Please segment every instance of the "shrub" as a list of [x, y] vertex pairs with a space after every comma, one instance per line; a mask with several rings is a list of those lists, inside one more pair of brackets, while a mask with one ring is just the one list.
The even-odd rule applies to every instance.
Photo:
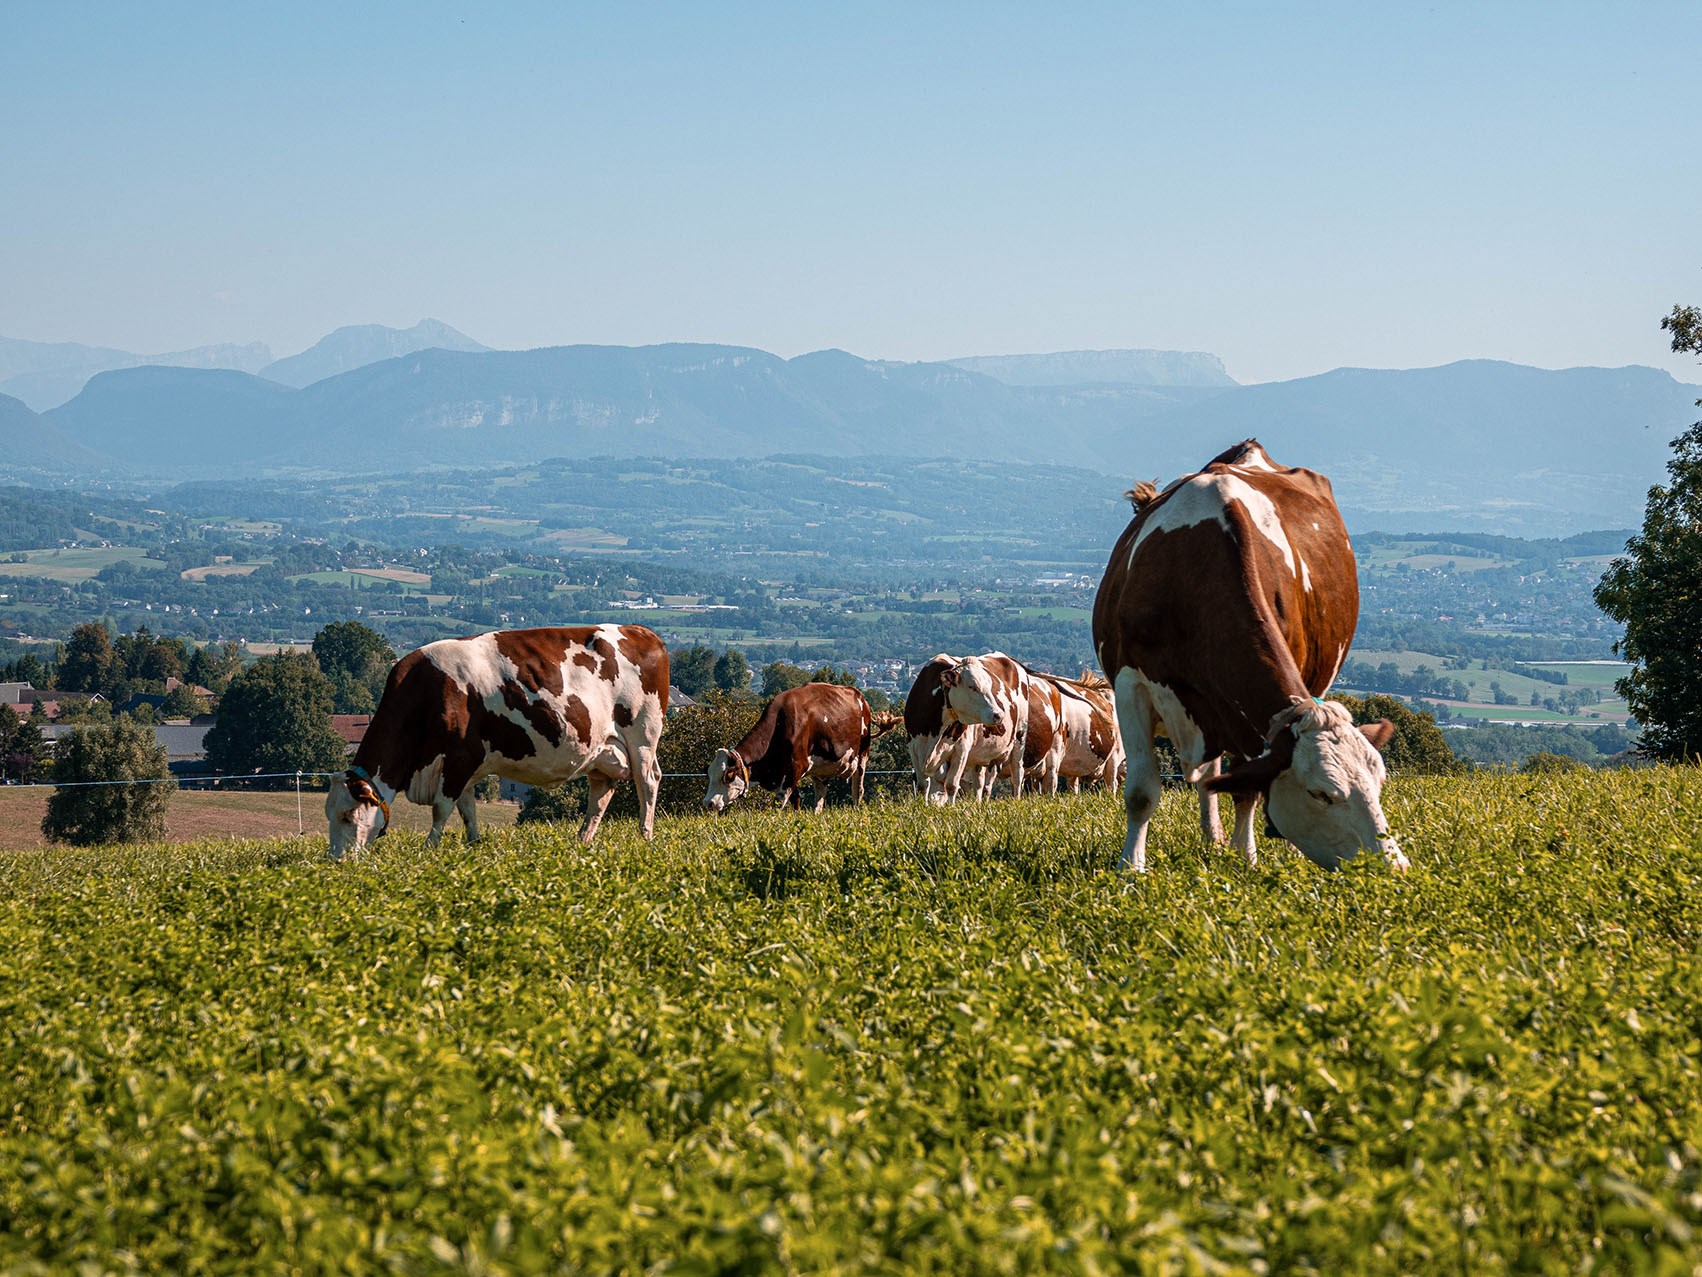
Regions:
[[150, 728], [119, 715], [107, 723], [74, 731], [60, 746], [54, 772], [57, 782], [83, 782], [73, 787], [55, 787], [40, 828], [50, 840], [81, 845], [164, 840], [166, 811], [175, 782], [134, 784], [90, 782], [158, 781], [169, 776], [167, 753]]

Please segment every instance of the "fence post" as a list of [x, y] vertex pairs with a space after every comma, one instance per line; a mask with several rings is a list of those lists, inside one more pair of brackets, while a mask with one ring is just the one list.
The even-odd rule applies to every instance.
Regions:
[[295, 775], [295, 783], [298, 813], [298, 836], [304, 836], [305, 832], [303, 817], [301, 789], [302, 772], [298, 769]]

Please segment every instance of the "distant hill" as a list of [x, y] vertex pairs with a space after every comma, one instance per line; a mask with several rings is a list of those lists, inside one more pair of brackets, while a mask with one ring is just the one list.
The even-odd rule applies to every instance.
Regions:
[[1305, 379], [1241, 387], [1102, 435], [1099, 446], [1106, 455], [1126, 454], [1131, 477], [1169, 476], [1190, 465], [1178, 448], [1202, 460], [1222, 443], [1255, 434], [1279, 460], [1327, 471], [1343, 507], [1357, 512], [1359, 525], [1398, 531], [1442, 528], [1494, 530], [1525, 536], [1559, 535], [1586, 528], [1638, 523], [1648, 487], [1663, 478], [1670, 442], [1698, 415], [1694, 403], [1702, 390], [1647, 367], [1546, 370], [1496, 361], [1465, 361], [1434, 368], [1409, 370], [1341, 369]]
[[1484, 360], [1418, 370], [1342, 370], [1297, 381], [1250, 386], [1012, 385], [952, 364], [898, 364], [826, 350], [788, 360], [751, 348], [685, 344], [644, 347], [570, 346], [520, 352], [421, 350], [317, 381], [299, 390], [235, 371], [140, 368], [100, 374], [75, 400], [43, 415], [40, 422], [142, 474], [237, 477], [280, 471], [407, 470], [595, 456], [760, 457], [781, 454], [1041, 461], [1086, 467], [1119, 480], [1175, 477], [1241, 438], [1256, 434], [1279, 460], [1328, 472], [1352, 526], [1396, 531], [1446, 528], [1544, 536], [1639, 522], [1646, 488], [1663, 477], [1669, 442], [1695, 417], [1698, 389], [1649, 368], [1544, 370]]
[[257, 370], [264, 378], [296, 388], [377, 362], [431, 348], [459, 351], [487, 351], [486, 347], [445, 324], [429, 318], [406, 330], [376, 325], [341, 326], [304, 352], [275, 361]]
[[41, 473], [59, 475], [70, 473], [92, 475], [111, 468], [111, 462], [54, 427], [16, 398], [0, 394], [0, 477], [36, 477]]
[[0, 392], [19, 399], [38, 412], [58, 406], [76, 395], [91, 377], [101, 372], [150, 364], [202, 368], [224, 368], [256, 373], [272, 360], [272, 354], [263, 343], [214, 345], [155, 355], [144, 355], [117, 349], [92, 347], [75, 343], [45, 343], [0, 337]]
[[1135, 349], [1110, 349], [960, 358], [946, 361], [954, 366], [985, 375], [1012, 386], [1070, 386], [1107, 383], [1153, 387], [1226, 387], [1238, 384], [1228, 375], [1219, 357], [1206, 353]]

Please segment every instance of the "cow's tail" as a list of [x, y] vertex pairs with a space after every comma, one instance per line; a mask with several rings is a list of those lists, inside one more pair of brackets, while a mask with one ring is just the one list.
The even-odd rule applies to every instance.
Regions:
[[1156, 499], [1159, 494], [1159, 490], [1155, 481], [1137, 481], [1132, 488], [1126, 491], [1124, 495], [1130, 502], [1136, 513], [1141, 512]]

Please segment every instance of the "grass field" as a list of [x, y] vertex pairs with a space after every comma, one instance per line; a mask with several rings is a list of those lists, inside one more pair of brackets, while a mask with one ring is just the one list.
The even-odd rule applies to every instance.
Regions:
[[1369, 862], [1327, 875], [1271, 842], [1256, 869], [1198, 847], [1188, 794], [1168, 795], [1155, 826], [1154, 872], [1133, 881], [1110, 872], [1122, 831], [1114, 797], [1034, 799], [943, 811], [912, 803], [807, 817], [761, 812], [664, 820], [652, 845], [618, 823], [590, 850], [559, 828], [518, 827], [475, 849], [397, 834], [359, 862], [328, 865], [321, 840], [229, 841], [0, 857], [0, 1271], [678, 1272], [1695, 1273], [1702, 1249], [1702, 775], [1691, 769], [1396, 782], [1384, 797], [1415, 869], [1398, 877]]
[[84, 547], [57, 549], [40, 549], [7, 553], [6, 558], [22, 555], [26, 561], [21, 563], [0, 561], [0, 576], [21, 576], [43, 578], [70, 582], [93, 579], [102, 569], [127, 560], [140, 570], [160, 569], [165, 566], [162, 561], [146, 557], [142, 549], [135, 547]]

